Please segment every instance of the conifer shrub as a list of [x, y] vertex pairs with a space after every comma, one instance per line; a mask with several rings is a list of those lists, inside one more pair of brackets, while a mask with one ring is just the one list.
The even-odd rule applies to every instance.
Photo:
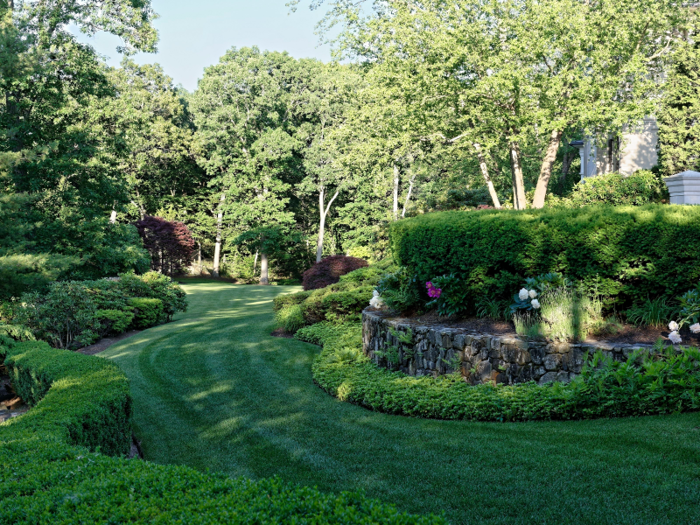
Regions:
[[675, 298], [696, 285], [700, 276], [700, 207], [653, 205], [642, 206], [588, 206], [576, 209], [550, 209], [517, 211], [495, 210], [433, 213], [396, 222], [391, 227], [392, 248], [396, 259], [415, 280], [417, 291], [425, 295], [424, 284], [437, 276], [455, 274], [465, 285], [467, 302], [474, 310], [481, 299], [507, 300], [528, 276], [558, 272], [605, 298], [606, 307], [624, 308], [652, 297]]
[[341, 255], [337, 255], [324, 258], [321, 262], [315, 264], [303, 274], [303, 286], [304, 290], [316, 290], [339, 282], [340, 277], [360, 268], [367, 267], [368, 263], [362, 259]]

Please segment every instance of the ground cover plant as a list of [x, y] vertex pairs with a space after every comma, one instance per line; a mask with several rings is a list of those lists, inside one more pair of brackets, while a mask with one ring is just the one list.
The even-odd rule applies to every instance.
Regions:
[[0, 356], [10, 371], [17, 393], [34, 407], [31, 411], [0, 426], [0, 520], [4, 523], [102, 523], [106, 522], [173, 523], [186, 517], [187, 523], [284, 523], [292, 521], [299, 523], [445, 523], [441, 518], [413, 517], [358, 494], [327, 495], [313, 489], [294, 486], [276, 479], [262, 480], [232, 479], [220, 474], [203, 474], [187, 467], [164, 466], [122, 458], [130, 449], [132, 404], [127, 379], [117, 366], [105, 360], [53, 349], [43, 342], [18, 343], [3, 337], [0, 347]]
[[[444, 512], [451, 523], [653, 524], [684, 523], [700, 521], [700, 489], [696, 482], [700, 453], [696, 427], [700, 425], [699, 413], [574, 421], [534, 421], [526, 423], [447, 421], [390, 415], [337, 400], [314, 384], [311, 368], [320, 348], [297, 340], [268, 336], [275, 326], [271, 308], [275, 296], [294, 290], [282, 287], [235, 286], [222, 283], [200, 283], [185, 286], [191, 305], [186, 313], [177, 315], [174, 323], [158, 326], [111, 347], [104, 355], [119, 364], [129, 378], [134, 402], [134, 426], [147, 459], [155, 462], [184, 465], [257, 480], [277, 475], [282, 480], [333, 492], [363, 490], [368, 496], [395, 503], [401, 509], [416, 513]], [[470, 488], [478, 485], [478, 498]]]
[[472, 386], [463, 381], [460, 373], [439, 377], [413, 377], [378, 367], [362, 354], [361, 327], [353, 323], [339, 326], [316, 325], [302, 329], [296, 334], [299, 339], [322, 344], [324, 349], [313, 367], [314, 381], [326, 391], [342, 400], [352, 402], [368, 408], [394, 414], [441, 419], [464, 419], [480, 421], [514, 421], [636, 416], [693, 411], [700, 409], [700, 349], [686, 348], [679, 351], [670, 346], [657, 348], [658, 354], [634, 353], [623, 364], [599, 354], [592, 355], [580, 374], [570, 384], [552, 383], [540, 385], [533, 382], [509, 386], [488, 384]]

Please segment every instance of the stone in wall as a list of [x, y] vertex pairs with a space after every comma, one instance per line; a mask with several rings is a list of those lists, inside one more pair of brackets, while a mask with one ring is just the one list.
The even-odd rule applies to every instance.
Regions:
[[553, 343], [522, 340], [514, 334], [509, 336], [484, 334], [464, 329], [440, 326], [430, 327], [416, 324], [412, 319], [395, 317], [386, 312], [367, 309], [362, 314], [364, 353], [378, 365], [413, 376], [435, 376], [458, 372], [471, 384], [496, 383], [508, 385], [532, 381], [542, 384], [554, 381], [567, 382], [580, 373], [588, 356], [599, 350], [618, 361], [626, 361], [631, 353], [640, 349], [652, 351], [652, 345], [612, 345], [602, 342], [593, 344]]

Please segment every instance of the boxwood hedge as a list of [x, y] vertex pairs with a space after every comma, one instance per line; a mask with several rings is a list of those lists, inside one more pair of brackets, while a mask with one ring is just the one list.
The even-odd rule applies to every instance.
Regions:
[[358, 494], [325, 495], [314, 489], [287, 485], [277, 479], [260, 480], [232, 479], [220, 474], [204, 474], [183, 466], [165, 466], [121, 458], [129, 450], [131, 434], [130, 418], [132, 409], [127, 379], [116, 366], [103, 359], [52, 349], [44, 342], [16, 343], [1, 339], [0, 353], [11, 374], [18, 393], [34, 407], [26, 414], [0, 425], [0, 523], [27, 524], [109, 523], [200, 524], [239, 523], [444, 523], [444, 519], [433, 517], [414, 517]]
[[494, 210], [432, 213], [394, 223], [391, 228], [391, 244], [397, 262], [418, 278], [419, 284], [441, 275], [455, 273], [461, 277], [475, 303], [483, 298], [509, 300], [527, 278], [549, 272], [560, 272], [609, 298], [608, 303], [621, 307], [653, 297], [663, 296], [673, 298], [694, 287], [700, 278], [700, 207], [651, 204], [644, 206], [590, 206], [577, 209], [552, 209], [517, 211]]

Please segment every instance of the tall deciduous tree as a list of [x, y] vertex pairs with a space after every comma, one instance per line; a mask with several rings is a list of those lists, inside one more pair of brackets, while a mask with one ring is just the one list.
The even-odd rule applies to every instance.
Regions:
[[344, 23], [338, 49], [348, 57], [360, 57], [375, 69], [385, 70], [398, 86], [398, 90], [413, 101], [414, 121], [424, 123], [426, 134], [448, 142], [471, 141], [474, 150], [504, 146], [509, 151], [515, 208], [526, 208], [523, 150], [536, 150], [540, 165], [533, 205], [542, 208], [557, 151], [564, 130], [575, 125], [591, 133], [619, 132], [623, 125], [636, 122], [655, 109], [658, 68], [674, 37], [674, 29], [685, 25], [687, 11], [681, 3], [668, 0], [629, 0], [594, 2], [579, 0], [393, 0], [358, 3], [341, 0], [333, 2], [328, 20]]
[[679, 41], [670, 61], [667, 79], [663, 86], [664, 94], [662, 105], [657, 117], [659, 124], [659, 151], [660, 163], [664, 173], [668, 176], [688, 170], [700, 171], [700, 37], [695, 33], [689, 35], [688, 39]]
[[198, 130], [198, 137], [203, 153], [201, 164], [212, 178], [212, 183], [221, 189], [214, 270], [218, 269], [223, 221], [229, 221], [242, 233], [255, 232], [261, 258], [261, 284], [268, 284], [267, 264], [270, 253], [278, 244], [276, 240], [278, 232], [288, 233], [294, 226], [294, 217], [288, 206], [291, 197], [292, 181], [300, 177], [301, 159], [296, 153], [300, 145], [294, 134], [298, 124], [290, 107], [290, 89], [299, 77], [298, 63], [286, 53], [262, 52], [256, 48], [233, 49], [226, 53], [217, 65], [207, 68], [191, 102]]

